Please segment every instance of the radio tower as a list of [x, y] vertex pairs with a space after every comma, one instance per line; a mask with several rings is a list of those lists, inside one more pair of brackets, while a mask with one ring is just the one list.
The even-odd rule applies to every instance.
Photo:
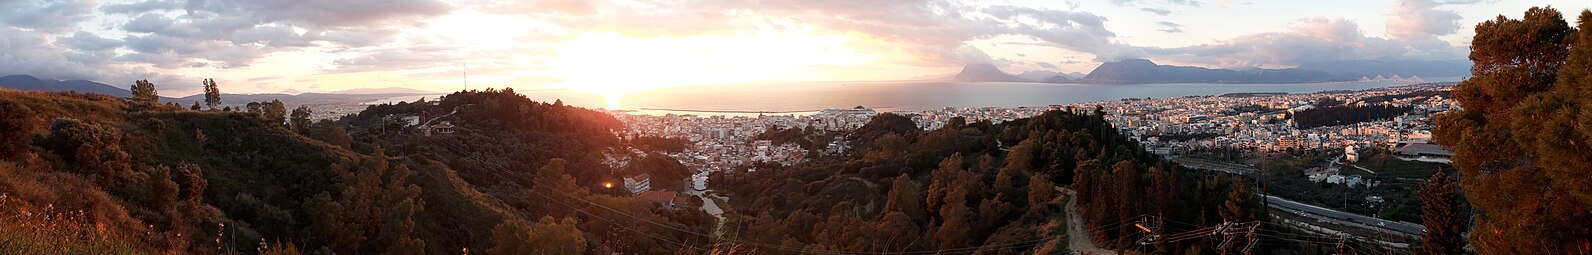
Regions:
[[467, 62], [466, 62], [462, 64], [463, 66], [462, 70], [463, 76], [463, 91], [468, 91], [468, 66]]

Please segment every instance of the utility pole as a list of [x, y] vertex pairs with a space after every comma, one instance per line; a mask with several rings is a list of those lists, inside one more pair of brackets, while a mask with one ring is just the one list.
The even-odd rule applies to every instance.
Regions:
[[1162, 237], [1161, 232], [1164, 220], [1159, 216], [1144, 216], [1139, 219], [1139, 222], [1134, 224], [1139, 229], [1144, 232], [1144, 236], [1140, 238], [1137, 242], [1141, 247], [1141, 253], [1147, 254], [1147, 245], [1152, 244], [1159, 241]]
[[1343, 249], [1346, 237], [1342, 235], [1338, 236], [1338, 241], [1336, 245], [1337, 252], [1339, 255], [1343, 255]]

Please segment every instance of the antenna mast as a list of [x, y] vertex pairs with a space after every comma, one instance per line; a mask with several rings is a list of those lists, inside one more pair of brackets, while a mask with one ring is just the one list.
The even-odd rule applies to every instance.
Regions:
[[462, 64], [463, 66], [462, 72], [463, 74], [463, 83], [464, 91], [468, 91], [468, 63], [466, 62]]

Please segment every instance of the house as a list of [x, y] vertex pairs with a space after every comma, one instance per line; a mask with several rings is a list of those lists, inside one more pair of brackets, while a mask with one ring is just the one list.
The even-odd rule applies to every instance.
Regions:
[[421, 129], [428, 137], [435, 134], [453, 134], [455, 131], [455, 126], [449, 121], [441, 121], [440, 123], [426, 126]]
[[650, 202], [659, 204], [668, 209], [678, 209], [682, 206], [688, 205], [686, 197], [680, 196], [678, 192], [668, 191], [644, 191], [637, 196], [637, 198]]
[[1344, 147], [1345, 155], [1345, 161], [1349, 163], [1357, 162], [1358, 156], [1356, 149], [1353, 145], [1348, 145]]
[[650, 190], [650, 175], [646, 174], [642, 174], [636, 176], [624, 178], [624, 187], [634, 195], [638, 195], [649, 190]]
[[1451, 163], [1451, 159], [1454, 155], [1454, 153], [1439, 145], [1426, 143], [1412, 143], [1395, 149], [1394, 151], [1400, 159], [1406, 160], [1430, 162], [1445, 163]]

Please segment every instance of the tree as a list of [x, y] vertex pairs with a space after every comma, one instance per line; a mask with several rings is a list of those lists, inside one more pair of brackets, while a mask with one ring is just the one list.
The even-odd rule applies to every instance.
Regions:
[[[575, 179], [566, 170], [567, 161], [555, 158], [535, 172], [532, 179], [533, 185], [532, 189], [539, 189], [544, 193], [561, 192], [574, 197], [584, 197], [588, 191], [575, 183]], [[533, 197], [533, 200], [544, 201], [540, 205], [542, 210], [550, 215], [566, 215], [574, 211], [563, 205], [573, 205], [579, 202], [561, 195], [553, 195], [549, 198]]]
[[1434, 139], [1454, 152], [1453, 163], [1459, 172], [1461, 187], [1466, 198], [1477, 209], [1474, 226], [1469, 242], [1480, 254], [1514, 254], [1539, 253], [1546, 247], [1562, 248], [1567, 253], [1592, 253], [1592, 229], [1549, 226], [1585, 226], [1592, 218], [1592, 175], [1588, 171], [1592, 166], [1592, 129], [1585, 128], [1592, 125], [1592, 94], [1588, 94], [1588, 68], [1592, 68], [1592, 54], [1582, 45], [1591, 45], [1592, 14], [1583, 11], [1579, 22], [1580, 32], [1570, 26], [1554, 8], [1533, 7], [1520, 19], [1498, 18], [1478, 24], [1471, 45], [1472, 77], [1455, 86], [1453, 94], [1463, 108], [1438, 117]]
[[1464, 227], [1457, 214], [1459, 207], [1459, 196], [1456, 192], [1458, 186], [1445, 173], [1445, 171], [1438, 170], [1420, 190], [1422, 201], [1422, 224], [1426, 227], [1426, 231], [1422, 238], [1422, 249], [1425, 254], [1462, 254], [1464, 245], [1461, 235]]
[[945, 196], [943, 205], [939, 211], [942, 222], [935, 234], [935, 241], [940, 249], [962, 248], [971, 245], [972, 237], [969, 235], [972, 229], [972, 210], [966, 203], [966, 199], [969, 192], [963, 185], [951, 185]]
[[149, 186], [145, 191], [143, 198], [151, 208], [171, 208], [179, 199], [179, 187], [177, 183], [173, 181], [170, 175], [171, 169], [165, 166], [158, 166], [146, 169], [146, 173], [149, 178]]
[[922, 200], [918, 199], [921, 194], [915, 186], [910, 177], [904, 172], [894, 180], [887, 196], [887, 201], [885, 207], [888, 211], [900, 212], [906, 215], [920, 219], [926, 216], [923, 209]]
[[580, 254], [586, 252], [586, 242], [581, 231], [577, 227], [578, 223], [573, 218], [565, 218], [561, 221], [556, 221], [550, 216], [545, 216], [533, 226], [519, 219], [507, 219], [492, 230], [492, 236], [495, 246], [488, 251], [489, 254]]
[[925, 204], [927, 209], [935, 210], [939, 208], [947, 192], [947, 186], [952, 184], [952, 182], [957, 173], [961, 171], [961, 167], [963, 158], [961, 153], [956, 153], [940, 162], [939, 168], [931, 173], [931, 181], [926, 198]]
[[311, 120], [309, 119], [312, 112], [312, 110], [306, 106], [301, 105], [293, 110], [291, 113], [290, 122], [290, 127], [294, 130], [301, 132], [307, 132], [310, 126]]
[[1036, 209], [1040, 208], [1044, 203], [1048, 203], [1056, 198], [1056, 187], [1050, 179], [1050, 176], [1042, 173], [1039, 173], [1030, 178], [1028, 185], [1029, 189], [1028, 197], [1027, 197], [1030, 207]]
[[206, 105], [212, 110], [216, 110], [221, 103], [220, 93], [217, 85], [213, 79], [207, 79], [202, 82], [204, 88], [205, 100]]
[[353, 141], [352, 136], [348, 134], [346, 130], [342, 127], [331, 128], [325, 136], [324, 141], [330, 144], [347, 149], [352, 149], [351, 145]]
[[1244, 222], [1253, 221], [1259, 219], [1258, 215], [1253, 210], [1259, 207], [1254, 205], [1258, 202], [1254, 193], [1250, 192], [1248, 186], [1241, 181], [1234, 181], [1233, 186], [1223, 207], [1220, 212], [1223, 219], [1229, 222]]
[[10, 101], [0, 100], [0, 140], [7, 141], [0, 144], [0, 159], [4, 159], [9, 156], [19, 154], [24, 152], [28, 149], [33, 132], [36, 127], [32, 110], [24, 104]]
[[142, 104], [152, 104], [158, 102], [158, 92], [153, 84], [146, 80], [139, 80], [131, 87], [132, 97], [133, 101]]
[[197, 165], [187, 162], [183, 162], [178, 165], [177, 172], [182, 175], [180, 179], [176, 179], [181, 191], [181, 195], [180, 199], [187, 201], [194, 204], [201, 204], [203, 199], [203, 195], [208, 185], [201, 168]]
[[265, 118], [275, 124], [280, 125], [285, 123], [287, 111], [284, 104], [279, 100], [274, 99], [268, 103], [262, 103], [262, 113]]
[[196, 111], [201, 110], [200, 106], [197, 100], [191, 105], [192, 106], [188, 109]]

